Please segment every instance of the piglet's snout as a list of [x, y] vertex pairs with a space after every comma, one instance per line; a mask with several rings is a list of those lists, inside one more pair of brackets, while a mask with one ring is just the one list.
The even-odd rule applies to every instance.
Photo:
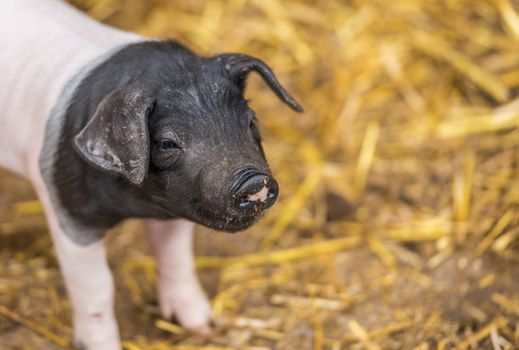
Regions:
[[271, 207], [277, 199], [279, 192], [279, 188], [277, 182], [272, 176], [262, 173], [255, 169], [244, 169], [236, 173], [235, 182], [231, 190], [234, 201], [233, 206], [238, 210], [244, 212], [253, 210], [258, 211]]

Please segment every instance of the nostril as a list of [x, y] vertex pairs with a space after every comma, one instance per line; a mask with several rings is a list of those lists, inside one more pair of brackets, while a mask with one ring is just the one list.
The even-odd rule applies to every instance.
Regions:
[[249, 196], [244, 196], [240, 198], [239, 207], [242, 209], [246, 209], [253, 205], [254, 203], [247, 198]]

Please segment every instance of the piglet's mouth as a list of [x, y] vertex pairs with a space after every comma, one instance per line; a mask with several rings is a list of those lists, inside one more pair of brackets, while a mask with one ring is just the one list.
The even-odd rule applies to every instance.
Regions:
[[216, 224], [214, 228], [225, 232], [234, 233], [245, 230], [252, 226], [262, 215], [255, 215], [253, 216], [244, 216], [232, 218], [231, 220], [225, 220]]
[[249, 228], [257, 222], [263, 216], [264, 212], [258, 211], [257, 212], [246, 214], [242, 213], [221, 217], [215, 220], [209, 220], [212, 222], [206, 222], [205, 225], [211, 228], [221, 231], [232, 233], [243, 231]]

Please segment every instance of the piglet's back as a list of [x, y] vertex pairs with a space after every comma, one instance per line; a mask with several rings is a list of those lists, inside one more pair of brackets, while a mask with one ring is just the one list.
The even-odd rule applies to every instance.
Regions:
[[24, 175], [29, 175], [30, 168], [36, 165], [41, 145], [46, 120], [68, 80], [90, 61], [117, 47], [141, 40], [137, 35], [117, 30], [96, 22], [68, 4], [58, 0], [0, 0], [0, 41], [3, 45], [0, 53], [0, 124], [0, 165]]

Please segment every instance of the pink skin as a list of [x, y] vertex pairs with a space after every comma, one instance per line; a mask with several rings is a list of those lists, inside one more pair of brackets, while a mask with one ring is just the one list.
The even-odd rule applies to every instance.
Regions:
[[267, 199], [268, 194], [269, 190], [265, 185], [261, 190], [254, 194], [249, 195], [247, 196], [247, 200], [252, 202], [255, 201], [265, 202]]
[[174, 315], [183, 326], [199, 334], [208, 335], [211, 330], [209, 324], [211, 316], [211, 309], [204, 292], [201, 287], [196, 274], [193, 257], [193, 223], [185, 220], [177, 220], [163, 221], [148, 219], [146, 223], [150, 245], [157, 262], [158, 275], [159, 279], [158, 287], [160, 308], [164, 319], [170, 319]]
[[[53, 207], [49, 199], [48, 191], [40, 179], [35, 184], [35, 189], [44, 207], [54, 246], [73, 308], [73, 319], [75, 340], [82, 343], [87, 349], [104, 350], [113, 350], [120, 349], [119, 331], [114, 315], [113, 305], [114, 301], [114, 286], [111, 272], [107, 263], [104, 242], [100, 241], [85, 247], [80, 246], [71, 241], [59, 224]], [[39, 178], [39, 171], [33, 174], [33, 178]]]
[[[104, 242], [100, 241], [84, 247], [75, 244], [66, 233], [69, 227], [61, 227], [39, 169], [38, 160], [43, 142], [44, 128], [51, 111], [67, 81], [91, 60], [118, 46], [141, 40], [139, 36], [107, 27], [94, 21], [65, 3], [57, 0], [0, 0], [0, 78], [0, 166], [5, 167], [30, 179], [44, 207], [55, 248], [70, 299], [72, 303], [75, 338], [90, 350], [121, 350], [119, 331], [113, 312], [114, 288], [111, 272], [107, 263]], [[210, 307], [195, 274], [192, 251], [192, 224], [182, 220], [163, 222], [148, 220], [150, 242], [157, 258], [160, 278], [159, 289], [161, 308], [165, 317], [175, 314], [184, 326], [204, 333], [209, 333]]]
[[45, 124], [66, 82], [91, 60], [118, 46], [141, 40], [138, 35], [117, 30], [96, 22], [71, 6], [57, 0], [0, 0], [0, 41], [2, 45], [0, 52], [0, 126], [0, 165], [29, 177], [30, 166], [36, 166], [40, 151]]

